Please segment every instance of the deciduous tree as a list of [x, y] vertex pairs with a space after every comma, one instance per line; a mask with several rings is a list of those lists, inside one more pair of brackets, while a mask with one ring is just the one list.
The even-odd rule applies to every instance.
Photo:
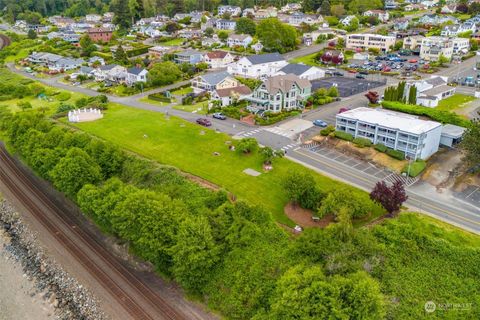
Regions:
[[375, 201], [382, 205], [387, 211], [391, 215], [400, 210], [401, 206], [408, 198], [406, 194], [404, 186], [402, 182], [396, 181], [393, 185], [389, 187], [384, 181], [380, 181], [376, 183], [374, 188], [370, 194], [370, 198]]

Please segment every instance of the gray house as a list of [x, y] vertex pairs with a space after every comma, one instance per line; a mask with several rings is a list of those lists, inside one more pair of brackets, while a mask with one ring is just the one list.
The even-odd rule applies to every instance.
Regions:
[[195, 64], [203, 61], [203, 55], [201, 52], [194, 50], [189, 50], [191, 49], [176, 53], [175, 52], [174, 61], [175, 63], [180, 64], [184, 63]]

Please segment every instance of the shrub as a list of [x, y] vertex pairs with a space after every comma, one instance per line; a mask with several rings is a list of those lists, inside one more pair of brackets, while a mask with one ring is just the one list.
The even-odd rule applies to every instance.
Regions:
[[335, 131], [335, 127], [332, 125], [328, 125], [327, 127], [321, 130], [320, 129], [320, 134], [323, 136], [327, 136], [331, 133]]
[[365, 138], [358, 137], [353, 140], [353, 142], [356, 146], [361, 148], [365, 147], [369, 147], [373, 144], [372, 143], [369, 139]]
[[342, 131], [335, 131], [335, 137], [344, 140], [349, 141], [353, 141], [353, 135], [350, 134]]
[[402, 160], [406, 159], [405, 158], [405, 153], [401, 151], [392, 149], [388, 149], [385, 153], [395, 159]]
[[278, 113], [274, 113], [268, 112], [264, 113], [263, 117], [257, 116], [255, 116], [255, 120], [256, 124], [261, 125], [269, 125], [283, 120], [291, 116], [295, 116], [299, 114], [300, 114], [301, 111], [297, 110], [294, 110], [290, 111], [282, 112]]
[[74, 110], [75, 108], [75, 106], [68, 104], [61, 103], [57, 109], [56, 113], [62, 113], [67, 112], [71, 110]]
[[386, 152], [388, 148], [383, 144], [379, 143], [379, 144], [374, 145], [374, 149], [380, 152], [384, 153]]
[[71, 98], [71, 94], [68, 92], [60, 92], [56, 97], [57, 100], [60, 101], [66, 101], [70, 99]]
[[406, 164], [404, 168], [402, 169], [402, 173], [406, 173], [409, 174], [410, 177], [415, 177], [419, 175], [426, 167], [426, 162], [423, 160], [418, 160], [410, 164], [410, 170], [409, 168], [409, 164]]

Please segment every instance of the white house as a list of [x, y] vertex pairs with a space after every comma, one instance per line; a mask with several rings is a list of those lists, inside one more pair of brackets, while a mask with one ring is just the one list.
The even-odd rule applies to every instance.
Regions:
[[220, 89], [224, 89], [231, 88], [239, 86], [239, 82], [226, 71], [220, 71], [222, 72], [208, 73], [194, 77], [191, 82], [191, 85], [195, 93], [208, 92], [212, 93], [214, 91]]
[[218, 15], [221, 16], [226, 13], [230, 14], [233, 17], [240, 16], [242, 13], [242, 9], [238, 6], [223, 5], [218, 7]]
[[379, 10], [369, 10], [363, 13], [365, 14], [362, 15], [370, 17], [371, 16], [376, 17], [379, 21], [383, 22], [387, 22], [389, 20], [390, 16], [388, 12], [389, 11]]
[[231, 63], [235, 60], [234, 59], [233, 55], [228, 52], [224, 51], [213, 51], [206, 53], [204, 57], [204, 61], [208, 64], [209, 68], [214, 69], [225, 68]]
[[320, 16], [302, 13], [303, 12], [293, 12], [288, 18], [288, 24], [292, 25], [293, 26], [299, 26], [303, 23], [310, 25], [318, 23], [321, 23], [324, 19]]
[[421, 105], [427, 107], [436, 107], [440, 101], [451, 96], [456, 92], [455, 87], [447, 86], [448, 77], [432, 76], [431, 78], [407, 83], [405, 89], [405, 98], [408, 98], [409, 93], [411, 87], [415, 86], [417, 90], [416, 104]]
[[97, 14], [87, 14], [85, 17], [86, 21], [88, 22], [92, 22], [97, 23], [101, 21], [102, 20], [102, 16], [101, 16]]
[[223, 107], [231, 105], [235, 101], [233, 100], [239, 101], [243, 100], [250, 96], [252, 92], [249, 87], [241, 85], [240, 86], [228, 88], [214, 90], [211, 97], [215, 101], [219, 101], [221, 106]]
[[94, 73], [96, 82], [97, 81], [108, 81], [112, 82], [119, 83], [125, 82], [126, 78], [127, 69], [124, 67], [119, 65], [113, 64], [109, 64], [111, 65], [106, 65], [99, 67]]
[[227, 44], [230, 48], [238, 46], [243, 47], [247, 47], [252, 43], [253, 39], [250, 35], [244, 34], [230, 34], [227, 40]]
[[279, 70], [289, 63], [278, 53], [270, 53], [266, 54], [247, 56], [243, 57], [238, 61], [229, 65], [227, 69], [229, 73], [237, 75], [244, 77], [260, 79], [272, 76]]
[[345, 26], [349, 26], [351, 22], [355, 17], [356, 19], [355, 15], [349, 15], [343, 18], [339, 21], [340, 23], [341, 24]]
[[280, 75], [293, 74], [297, 76], [302, 79], [313, 80], [319, 79], [325, 77], [325, 70], [321, 69], [317, 67], [303, 64], [297, 64], [291, 63], [278, 70], [274, 75]]
[[408, 156], [412, 159], [427, 159], [436, 152], [438, 151], [442, 132], [442, 125], [438, 122], [423, 120], [411, 115], [385, 110], [362, 107], [340, 113], [336, 115], [336, 130], [347, 132], [355, 137], [367, 138], [375, 144], [382, 144], [392, 149], [404, 152]]
[[148, 73], [147, 69], [134, 67], [132, 68], [127, 69], [125, 81], [127, 85], [133, 85], [137, 83], [146, 83], [147, 81], [147, 77]]
[[216, 28], [220, 30], [235, 30], [236, 26], [236, 22], [232, 20], [220, 19], [218, 20], [216, 20]]

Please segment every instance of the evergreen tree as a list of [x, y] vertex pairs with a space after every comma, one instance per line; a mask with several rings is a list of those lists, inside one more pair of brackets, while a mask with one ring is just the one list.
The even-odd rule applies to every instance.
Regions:
[[116, 62], [122, 65], [124, 65], [128, 64], [128, 57], [121, 44], [119, 44], [114, 54], [114, 58]]
[[110, 8], [114, 14], [114, 20], [113, 22], [118, 25], [121, 29], [127, 29], [130, 27], [131, 23], [131, 12], [129, 4], [129, 0], [113, 0], [111, 4]]
[[331, 8], [329, 0], [323, 0], [323, 1], [320, 7], [320, 13], [323, 15], [329, 16], [331, 13]]
[[28, 33], [27, 35], [29, 39], [35, 39], [37, 38], [37, 34], [36, 33], [33, 29], [29, 29]]
[[411, 86], [409, 92], [409, 96], [408, 103], [414, 105], [416, 104], [417, 89], [416, 86]]

